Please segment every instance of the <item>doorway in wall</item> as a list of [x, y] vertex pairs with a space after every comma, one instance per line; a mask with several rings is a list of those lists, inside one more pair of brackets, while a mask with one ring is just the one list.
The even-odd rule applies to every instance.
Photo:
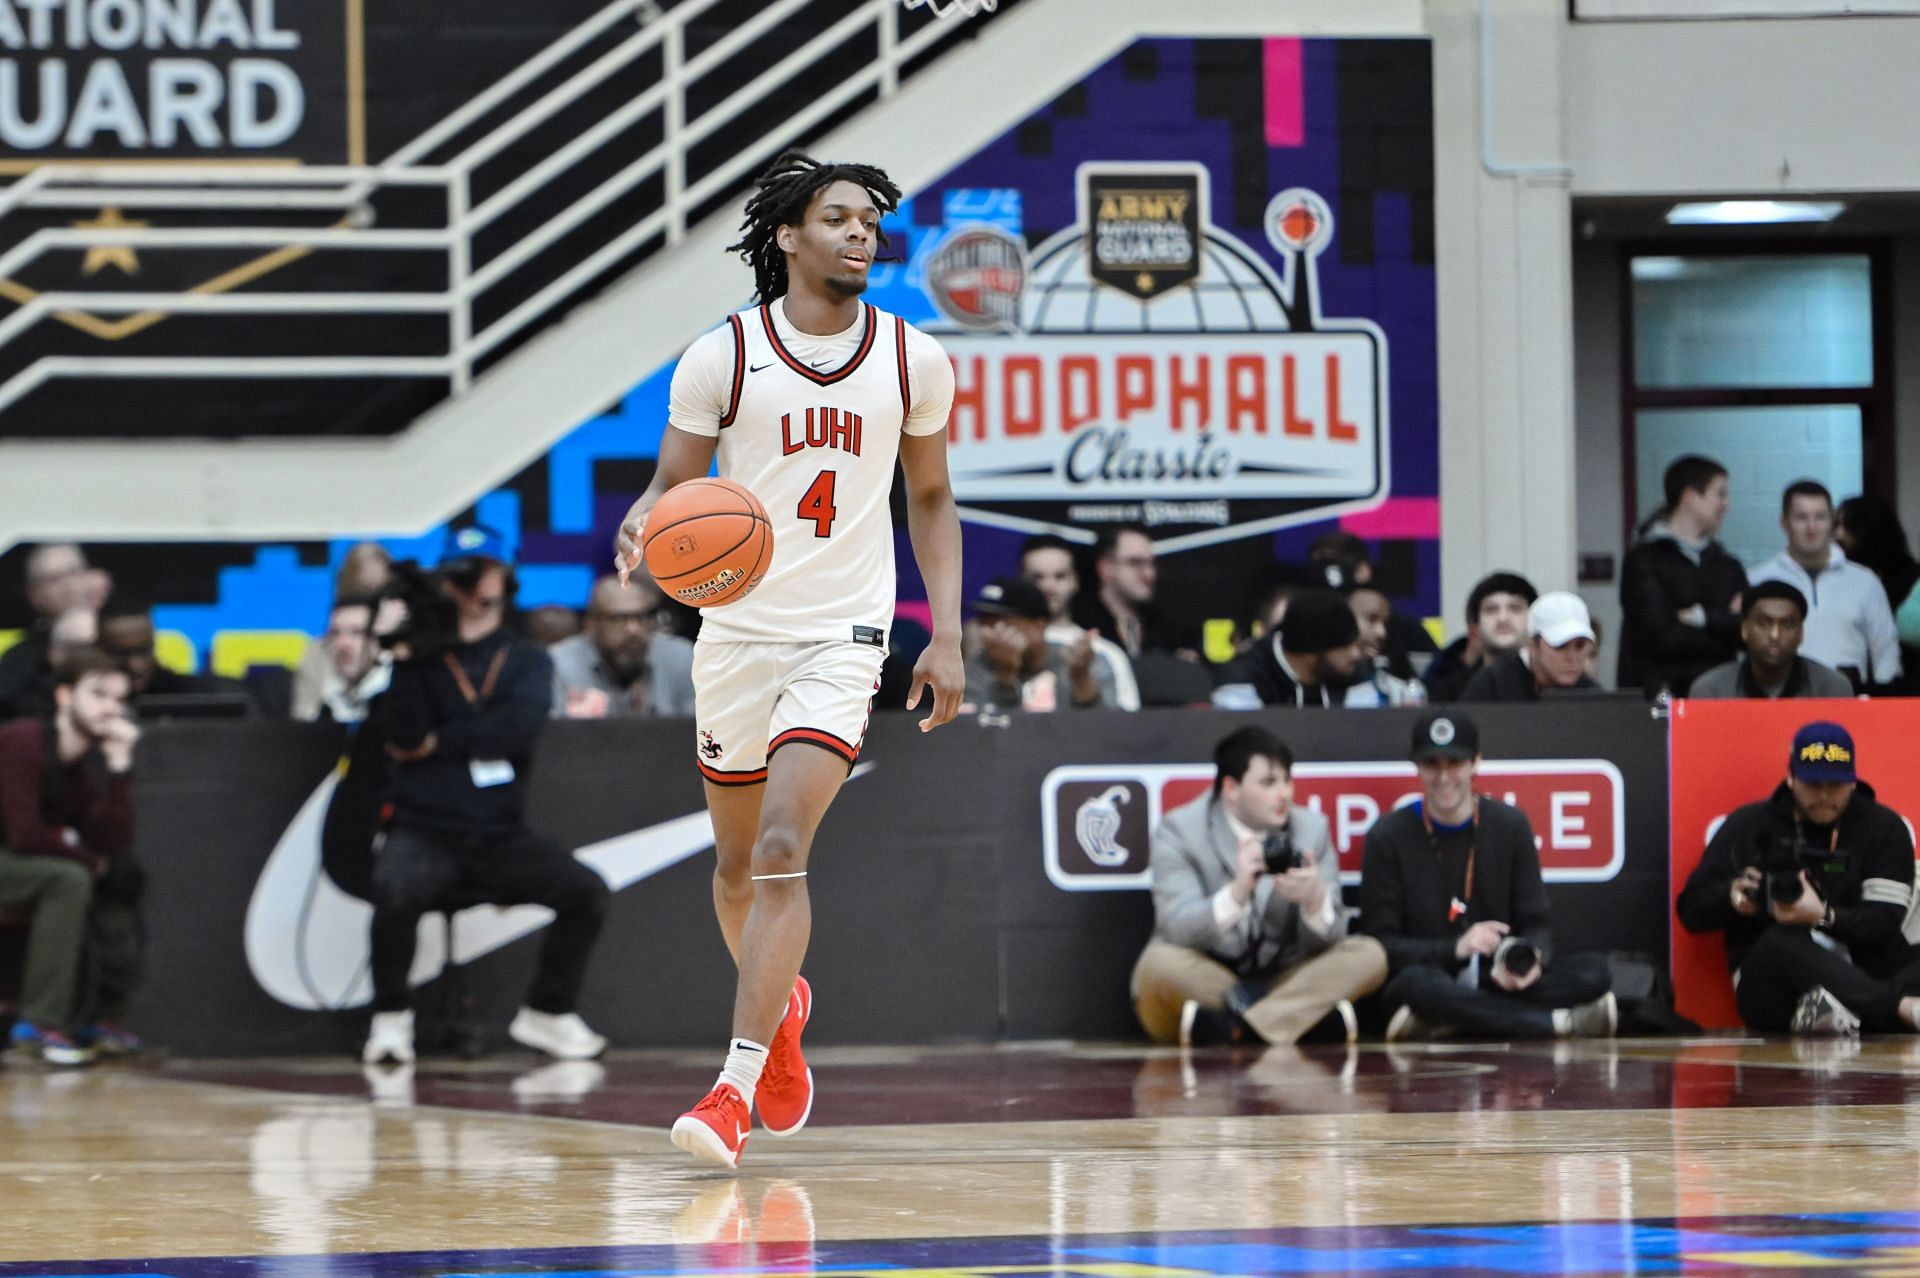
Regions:
[[1673, 459], [1692, 452], [1712, 457], [1728, 468], [1732, 505], [1719, 539], [1741, 561], [1751, 564], [1777, 553], [1783, 541], [1778, 522], [1780, 494], [1793, 481], [1810, 477], [1828, 486], [1837, 502], [1868, 489], [1892, 496], [1892, 388], [1886, 251], [1876, 243], [1709, 246], [1691, 240], [1682, 245], [1630, 245], [1623, 255], [1622, 428], [1628, 543], [1636, 526], [1661, 504], [1661, 477]]

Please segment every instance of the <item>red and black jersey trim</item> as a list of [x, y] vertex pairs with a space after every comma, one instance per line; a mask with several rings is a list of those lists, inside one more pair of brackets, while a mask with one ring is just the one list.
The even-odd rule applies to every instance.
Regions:
[[860, 747], [824, 730], [797, 726], [780, 733], [769, 743], [768, 752], [769, 757], [786, 744], [805, 744], [824, 749], [844, 759], [850, 770], [858, 757]]
[[744, 786], [764, 783], [767, 779], [767, 770], [765, 766], [753, 770], [741, 771], [724, 771], [712, 768], [696, 758], [696, 766], [704, 779], [714, 784], [724, 786]]
[[910, 415], [911, 405], [907, 348], [906, 323], [903, 318], [895, 317], [897, 367], [904, 422], [906, 416]]
[[737, 313], [729, 316], [729, 323], [734, 334], [735, 353], [733, 374], [730, 395], [726, 410], [719, 421], [719, 426], [723, 429], [733, 424], [739, 407], [746, 366], [746, 355], [743, 323]]
[[846, 364], [831, 372], [823, 373], [812, 368], [791, 354], [782, 344], [771, 316], [770, 304], [763, 304], [760, 309], [764, 329], [774, 352], [791, 370], [819, 385], [832, 385], [851, 375], [862, 363], [874, 345], [877, 326], [877, 312], [871, 304], [862, 304], [865, 326], [861, 342]]

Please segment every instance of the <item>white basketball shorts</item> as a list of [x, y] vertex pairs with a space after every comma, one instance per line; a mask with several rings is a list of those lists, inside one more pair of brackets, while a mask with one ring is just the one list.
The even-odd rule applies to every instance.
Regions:
[[843, 758], [850, 771], [858, 756], [878, 685], [884, 650], [867, 644], [837, 640], [796, 643], [697, 641], [692, 669], [695, 691], [696, 763], [704, 779], [720, 785], [750, 785], [766, 781], [768, 757], [786, 745], [802, 744], [827, 750]]

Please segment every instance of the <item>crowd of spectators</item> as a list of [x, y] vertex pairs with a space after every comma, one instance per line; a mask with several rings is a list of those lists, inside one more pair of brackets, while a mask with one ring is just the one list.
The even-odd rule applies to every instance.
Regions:
[[[488, 530], [467, 528], [450, 536], [448, 561], [497, 565], [507, 586], [463, 646], [503, 645], [514, 669], [511, 742], [502, 733], [480, 656], [430, 694], [408, 664], [402, 566], [371, 542], [344, 556], [323, 630], [279, 683], [180, 672], [161, 660], [151, 607], [68, 544], [36, 546], [24, 559], [31, 626], [0, 659], [0, 922], [32, 933], [13, 1035], [15, 1046], [63, 1061], [138, 1047], [115, 1018], [138, 971], [140, 872], [133, 860], [127, 794], [140, 718], [176, 713], [274, 714], [371, 730], [354, 759], [383, 773], [361, 788], [385, 799], [383, 873], [373, 875], [378, 1011], [397, 1019], [414, 920], [452, 890], [546, 902], [572, 921], [515, 1027], [516, 1036], [562, 1055], [590, 1055], [600, 1042], [570, 1005], [604, 903], [519, 821], [515, 764], [544, 719], [690, 715], [696, 618], [640, 573], [626, 589], [611, 575], [595, 581], [581, 611], [555, 604], [512, 613], [512, 573]], [[1467, 855], [1478, 849], [1485, 918], [1435, 931], [1424, 860], [1449, 865], [1461, 811], [1446, 796], [1471, 792], [1473, 723], [1461, 715], [1421, 720], [1454, 736], [1414, 744], [1427, 800], [1376, 825], [1355, 935], [1310, 813], [1287, 814], [1292, 755], [1261, 728], [1224, 740], [1212, 798], [1156, 835], [1154, 861], [1161, 927], [1133, 978], [1142, 1021], [1156, 1038], [1283, 1040], [1341, 1030], [1341, 1007], [1385, 985], [1402, 1036], [1436, 1023], [1519, 1036], [1593, 1027], [1592, 972], [1565, 961], [1510, 983], [1498, 959], [1509, 928], [1545, 960], [1544, 901], [1522, 816], [1475, 799]], [[1163, 603], [1155, 543], [1144, 528], [1106, 528], [1089, 548], [1049, 534], [1023, 544], [1016, 574], [991, 581], [971, 600], [964, 640], [967, 703], [987, 715], [1191, 705], [1333, 709], [1534, 701], [1602, 692], [1602, 632], [1579, 594], [1505, 570], [1488, 574], [1467, 595], [1464, 632], [1442, 647], [1419, 619], [1396, 612], [1362, 541], [1344, 532], [1320, 538], [1300, 565], [1276, 565], [1226, 637]], [[1920, 647], [1920, 566], [1890, 505], [1867, 495], [1839, 503], [1815, 481], [1794, 482], [1781, 496], [1782, 551], [1744, 567], [1715, 540], [1731, 504], [1725, 467], [1688, 455], [1667, 468], [1661, 503], [1623, 560], [1617, 686], [1628, 695], [1766, 698], [1904, 694]], [[1881, 876], [1819, 890], [1857, 937], [1870, 996], [1801, 947], [1755, 934], [1773, 915], [1747, 900], [1754, 869], [1723, 848], [1724, 828], [1680, 910], [1688, 927], [1728, 929], [1736, 958], [1791, 973], [1794, 998], [1742, 992], [1751, 1024], [1890, 1024], [1908, 1015], [1899, 972], [1873, 950], [1894, 891]], [[1794, 828], [1880, 829], [1870, 787], [1851, 788], [1845, 815], [1815, 822], [1811, 798], [1794, 777], [1733, 830], [1793, 819]], [[454, 807], [497, 811], [487, 830], [445, 829], [393, 795], [429, 772], [468, 786]], [[467, 872], [460, 848], [512, 843], [544, 872], [504, 886]], [[410, 1054], [410, 1030], [387, 1018], [368, 1049], [390, 1059]], [[910, 666], [923, 632], [903, 621], [889, 666]], [[1799, 1006], [1811, 972], [1839, 1012]], [[1285, 835], [1298, 863], [1272, 871], [1273, 839]], [[453, 750], [464, 732], [491, 743], [483, 756]], [[461, 704], [490, 727], [456, 724]], [[439, 735], [422, 704], [450, 719]]]

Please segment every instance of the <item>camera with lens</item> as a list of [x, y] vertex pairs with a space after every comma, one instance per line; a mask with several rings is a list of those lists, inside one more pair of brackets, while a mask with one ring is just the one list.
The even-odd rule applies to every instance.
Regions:
[[1743, 894], [1754, 907], [1765, 912], [1769, 903], [1786, 908], [1799, 901], [1805, 889], [1800, 876], [1805, 865], [1799, 841], [1793, 835], [1764, 832], [1757, 837], [1754, 857], [1749, 867], [1759, 872], [1763, 879], [1762, 886], [1743, 889]]
[[1297, 868], [1307, 868], [1308, 862], [1305, 855], [1293, 847], [1290, 830], [1283, 826], [1269, 831], [1263, 841], [1263, 853], [1266, 873], [1278, 875]]
[[1503, 941], [1494, 953], [1494, 964], [1503, 969], [1512, 977], [1518, 980], [1524, 980], [1540, 965], [1539, 949], [1532, 943], [1522, 938], [1510, 937]]
[[390, 648], [405, 644], [415, 659], [433, 658], [459, 645], [459, 605], [443, 588], [445, 583], [462, 584], [453, 574], [423, 569], [413, 560], [393, 563], [390, 583], [379, 595], [380, 601], [396, 599], [406, 607], [406, 618], [398, 628], [377, 637], [382, 646]]

